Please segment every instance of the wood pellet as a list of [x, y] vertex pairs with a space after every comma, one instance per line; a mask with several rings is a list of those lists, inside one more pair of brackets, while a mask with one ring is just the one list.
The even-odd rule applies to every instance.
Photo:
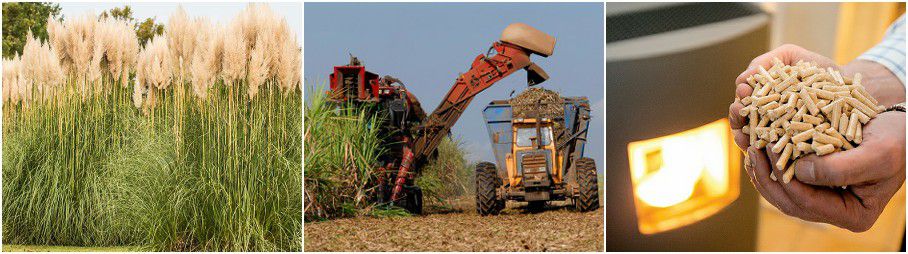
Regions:
[[[862, 143], [862, 127], [884, 109], [865, 89], [861, 82], [861, 73], [855, 74], [853, 78], [844, 77], [840, 72], [831, 68], [820, 68], [815, 63], [800, 61], [793, 65], [786, 65], [776, 57], [771, 68], [767, 69], [761, 66], [758, 73], [747, 78], [747, 84], [753, 88], [753, 94], [739, 100], [745, 107], [737, 112], [748, 120], [748, 124], [743, 127], [742, 131], [750, 136], [749, 145], [761, 149], [772, 143], [771, 151], [780, 155], [775, 168], [783, 172], [781, 179], [785, 184], [793, 178], [794, 172], [793, 161], [812, 153], [822, 156], [839, 151], [852, 149]], [[775, 181], [780, 180], [774, 174], [770, 177]]]

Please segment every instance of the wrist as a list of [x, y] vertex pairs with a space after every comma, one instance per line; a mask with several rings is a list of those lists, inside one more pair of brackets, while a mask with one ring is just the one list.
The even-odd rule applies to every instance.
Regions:
[[852, 77], [857, 73], [861, 73], [862, 77], [861, 84], [864, 86], [868, 93], [878, 100], [880, 104], [888, 108], [898, 103], [905, 102], [905, 87], [898, 78], [886, 67], [876, 62], [865, 60], [857, 59], [842, 67], [844, 76]]
[[906, 112], [900, 111], [887, 111], [880, 113], [880, 115], [887, 114], [885, 115], [890, 115], [902, 117], [905, 117]]
[[888, 112], [900, 112], [905, 113], [906, 111], [906, 107], [905, 102], [901, 102], [901, 103], [896, 104], [887, 108], [885, 111]]

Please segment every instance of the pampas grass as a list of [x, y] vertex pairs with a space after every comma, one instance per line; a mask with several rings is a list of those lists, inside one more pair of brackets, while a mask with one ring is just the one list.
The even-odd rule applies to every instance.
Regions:
[[92, 66], [95, 64], [100, 64], [100, 60], [94, 60], [93, 57], [99, 57], [96, 48], [95, 43], [96, 39], [94, 34], [95, 28], [98, 22], [94, 14], [87, 13], [82, 15], [65, 20], [61, 23], [54, 20], [49, 20], [48, 25], [48, 34], [53, 47], [58, 53], [61, 64], [65, 71], [76, 81], [79, 92], [85, 98], [89, 90], [88, 83], [93, 83], [95, 76], [100, 73], [100, 66]]
[[223, 74], [225, 79], [230, 80], [246, 79], [249, 86], [247, 92], [251, 99], [258, 93], [259, 87], [264, 83], [275, 85], [283, 92], [290, 92], [297, 91], [300, 86], [299, 73], [301, 56], [299, 47], [295, 37], [291, 35], [286, 20], [275, 15], [267, 6], [260, 4], [251, 4], [231, 22], [224, 38], [224, 57]]
[[[48, 22], [48, 43], [29, 38], [22, 56], [3, 60], [4, 137], [3, 202], [4, 243], [79, 245], [137, 245], [149, 250], [262, 251], [296, 251], [301, 249], [302, 98], [299, 83], [300, 49], [290, 33], [265, 5], [251, 4], [225, 28], [201, 18], [192, 19], [181, 7], [172, 15], [165, 35], [156, 37], [140, 48], [130, 23], [112, 18], [100, 19], [91, 14]], [[34, 99], [49, 95], [49, 100]]]
[[122, 84], [123, 88], [127, 86], [128, 73], [134, 68], [137, 62], [138, 53], [139, 49], [138, 40], [134, 31], [133, 25], [125, 20], [111, 18], [107, 18], [98, 22], [96, 29], [96, 47], [95, 51], [102, 56], [99, 59], [102, 65], [107, 67], [106, 70], [108, 75], [112, 76], [114, 80]]
[[25, 77], [29, 79], [30, 83], [39, 87], [39, 94], [43, 95], [53, 90], [62, 84], [64, 79], [63, 70], [59, 63], [56, 53], [51, 49], [49, 44], [40, 41], [32, 36], [30, 31], [24, 48], [21, 61]]
[[301, 65], [302, 61], [300, 51], [298, 44], [294, 37], [291, 37], [280, 44], [279, 51], [279, 57], [273, 57], [272, 60], [277, 59], [278, 61], [277, 68], [272, 70], [273, 73], [279, 81], [282, 91], [288, 91], [301, 90], [301, 84], [300, 80], [301, 74]]
[[[109, 202], [119, 194], [108, 187], [108, 183], [119, 182], [109, 174], [118, 168], [111, 163], [112, 155], [127, 148], [132, 144], [129, 135], [137, 118], [125, 98], [118, 97], [125, 88], [118, 86], [105, 90], [95, 89], [114, 82], [112, 76], [98, 72], [94, 82], [67, 75], [61, 63], [66, 60], [56, 53], [67, 51], [53, 49], [53, 38], [50, 45], [29, 37], [19, 63], [14, 59], [7, 62], [13, 64], [4, 73], [19, 73], [3, 81], [11, 83], [9, 100], [24, 102], [20, 104], [4, 103], [3, 206], [4, 243], [20, 243], [54, 245], [83, 245], [88, 246], [129, 244], [136, 240], [129, 226]], [[88, 75], [75, 73], [84, 78]]]
[[24, 84], [26, 80], [22, 72], [22, 66], [20, 56], [16, 56], [11, 59], [4, 59], [3, 62], [3, 100], [8, 107], [6, 108], [18, 105], [21, 100], [24, 93], [25, 93]]
[[248, 94], [250, 99], [253, 99], [259, 91], [259, 87], [265, 82], [269, 75], [268, 63], [270, 63], [271, 55], [266, 53], [268, 45], [264, 42], [268, 40], [263, 37], [259, 37], [255, 46], [250, 53], [249, 66], [247, 75], [248, 87], [249, 85]]
[[224, 35], [224, 52], [222, 64], [223, 78], [229, 82], [246, 78], [246, 74], [245, 70], [247, 61], [247, 54], [246, 39], [243, 35], [242, 26], [239, 19], [235, 19], [228, 27], [227, 31]]
[[198, 19], [199, 29], [195, 42], [197, 46], [193, 53], [191, 65], [192, 84], [194, 95], [202, 99], [207, 99], [208, 91], [220, 77], [221, 71], [221, 63], [223, 59], [224, 51], [224, 35], [223, 30], [220, 25], [212, 26], [207, 19]]
[[123, 87], [127, 87], [129, 75], [135, 67], [137, 61], [139, 48], [137, 37], [132, 24], [125, 20], [110, 18], [99, 19], [92, 13], [87, 13], [61, 22], [48, 16], [47, 29], [50, 45], [64, 73], [70, 76], [77, 84], [78, 89], [84, 100], [91, 93], [99, 93], [104, 89], [110, 90], [111, 84], [119, 83]]
[[138, 55], [138, 60], [136, 72], [136, 78], [133, 91], [133, 101], [135, 106], [143, 109], [144, 114], [148, 114], [157, 103], [157, 97], [173, 83], [173, 69], [174, 63], [166, 37], [159, 36], [152, 39], [146, 44], [144, 49]]

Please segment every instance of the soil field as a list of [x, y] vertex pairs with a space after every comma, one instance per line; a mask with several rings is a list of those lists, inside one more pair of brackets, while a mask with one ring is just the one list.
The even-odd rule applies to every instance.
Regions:
[[455, 200], [451, 208], [427, 208], [424, 215], [408, 217], [380, 218], [364, 217], [305, 223], [304, 228], [304, 251], [311, 251], [573, 251], [604, 251], [604, 209], [583, 213], [577, 212], [566, 202], [555, 202], [549, 205], [542, 211], [529, 211], [523, 203], [510, 202], [501, 215], [481, 217], [477, 214], [472, 197]]

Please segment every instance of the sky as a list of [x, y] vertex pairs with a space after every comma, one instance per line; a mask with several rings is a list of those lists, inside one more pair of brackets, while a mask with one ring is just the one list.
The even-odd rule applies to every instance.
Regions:
[[[604, 20], [602, 3], [342, 3], [304, 3], [305, 30], [304, 51], [304, 80], [307, 85], [325, 84], [333, 66], [347, 64], [351, 53], [361, 59], [367, 70], [382, 75], [391, 75], [402, 80], [419, 100], [427, 113], [432, 112], [453, 84], [458, 74], [468, 70], [474, 58], [488, 49], [508, 24], [515, 22], [526, 23], [557, 38], [554, 54], [545, 59], [535, 54], [531, 59], [549, 73], [550, 79], [538, 87], [554, 90], [565, 96], [587, 96], [590, 100], [592, 115], [585, 155], [596, 160], [600, 172], [605, 168], [604, 153]], [[520, 92], [526, 89], [526, 71], [518, 71], [476, 96], [452, 130], [453, 135], [463, 141], [471, 161], [494, 161], [486, 126], [482, 117], [482, 110], [491, 100], [508, 99], [512, 90]]]
[[[130, 5], [133, 11], [133, 17], [140, 21], [150, 17], [155, 19], [157, 23], [166, 25], [168, 18], [176, 9], [178, 5], [182, 5], [188, 16], [193, 17], [207, 17], [212, 23], [216, 23], [220, 22], [226, 24], [236, 16], [240, 11], [246, 7], [247, 3], [237, 2], [209, 3], [186, 3], [164, 2], [159, 3], [147, 2], [132, 2], [127, 5]], [[297, 36], [298, 41], [302, 41], [302, 13], [301, 4], [297, 2], [273, 2], [268, 4], [272, 11], [286, 19], [288, 24], [291, 29]], [[60, 2], [61, 14], [65, 17], [71, 17], [81, 15], [87, 12], [91, 12], [98, 16], [103, 11], [118, 7], [122, 7], [127, 4], [124, 2], [99, 2], [95, 3], [77, 2]]]

